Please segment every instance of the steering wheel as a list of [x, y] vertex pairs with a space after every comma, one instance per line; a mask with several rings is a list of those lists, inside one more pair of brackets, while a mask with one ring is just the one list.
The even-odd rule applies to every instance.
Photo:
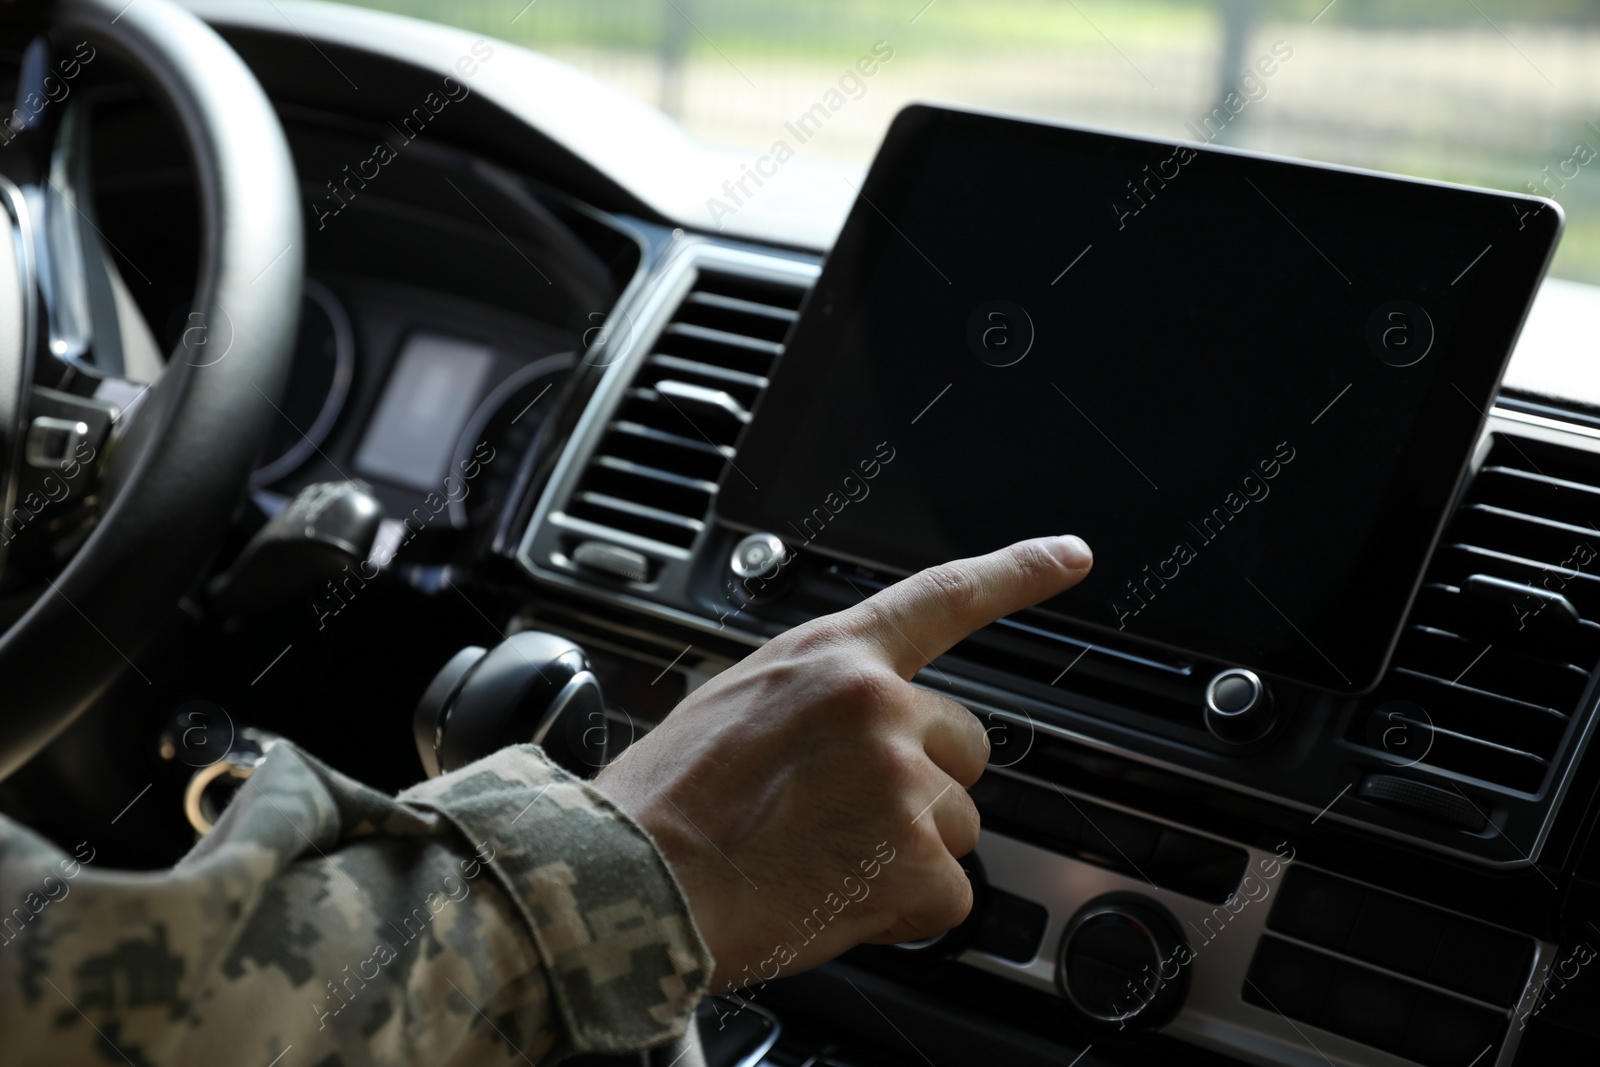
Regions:
[[[47, 471], [79, 501], [94, 500], [92, 530], [58, 574], [42, 573], [38, 595], [0, 635], [0, 672], [9, 692], [0, 720], [0, 779], [27, 761], [124, 674], [157, 631], [154, 620], [193, 586], [220, 543], [274, 418], [290, 366], [303, 280], [303, 240], [296, 176], [285, 137], [265, 94], [243, 62], [213, 30], [167, 0], [68, 0], [49, 5], [8, 5], [0, 31], [24, 46], [15, 110], [0, 133], [0, 456], [0, 558], [28, 538], [49, 538], [50, 522], [28, 523], [38, 498], [28, 489]], [[96, 272], [97, 234], [83, 174], [80, 104], [69, 83], [101, 54], [112, 56], [144, 81], [182, 129], [198, 178], [202, 241], [198, 281], [184, 336], [154, 383], [141, 390], [86, 362], [66, 369], [62, 352], [115, 348], [116, 311], [104, 269]]]

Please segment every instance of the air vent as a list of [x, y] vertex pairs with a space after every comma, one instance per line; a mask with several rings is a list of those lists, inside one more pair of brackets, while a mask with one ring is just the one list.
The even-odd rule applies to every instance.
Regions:
[[575, 535], [616, 542], [656, 558], [683, 560], [705, 527], [717, 483], [764, 388], [807, 287], [803, 286], [702, 269], [632, 378], [568, 502], [563, 524]]
[[[1436, 552], [1387, 678], [1355, 723], [1356, 741], [1409, 757], [1427, 749], [1423, 764], [1518, 792], [1536, 795], [1544, 787], [1587, 704], [1587, 694], [1600, 653], [1600, 457], [1499, 434]], [[1413, 745], [1415, 752], [1401, 753], [1396, 742]]]

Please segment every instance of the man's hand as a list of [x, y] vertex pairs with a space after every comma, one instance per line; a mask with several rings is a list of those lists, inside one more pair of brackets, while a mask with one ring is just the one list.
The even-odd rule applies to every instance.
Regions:
[[781, 635], [698, 690], [594, 783], [654, 835], [687, 894], [696, 921], [718, 963], [712, 986], [717, 992], [818, 965], [861, 942], [889, 943], [931, 937], [960, 923], [972, 905], [971, 887], [956, 859], [976, 845], [980, 819], [965, 790], [985, 769], [990, 744], [979, 720], [954, 700], [911, 686], [909, 678], [970, 633], [1006, 615], [1061, 593], [1081, 581], [1093, 564], [1089, 548], [1075, 536], [1028, 540], [997, 552], [925, 570], [842, 612], [815, 620]]

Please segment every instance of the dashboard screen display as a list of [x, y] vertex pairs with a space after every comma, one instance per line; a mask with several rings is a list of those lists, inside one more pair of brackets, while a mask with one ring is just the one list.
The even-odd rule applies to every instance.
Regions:
[[457, 440], [480, 398], [493, 363], [493, 352], [483, 345], [440, 335], [419, 332], [407, 338], [356, 455], [355, 464], [362, 473], [417, 490], [441, 490]]
[[1039, 609], [1094, 631], [1088, 638], [1115, 646], [1142, 645], [1237, 665], [1328, 690], [1357, 694], [1377, 684], [1466, 470], [1510, 351], [1562, 225], [1558, 206], [1543, 200], [916, 105], [898, 116], [796, 326], [719, 496], [719, 517], [733, 527], [774, 531], [791, 545], [901, 574], [1039, 534], [1078, 533], [1097, 559], [1085, 582]]

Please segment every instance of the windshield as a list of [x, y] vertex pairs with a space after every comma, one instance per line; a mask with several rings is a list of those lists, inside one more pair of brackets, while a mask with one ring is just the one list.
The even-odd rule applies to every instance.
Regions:
[[986, 0], [531, 0], [365, 0], [368, 6], [446, 23], [521, 44], [572, 64], [665, 111], [705, 141], [767, 153], [780, 138], [800, 153], [866, 165], [895, 113], [910, 101], [931, 99], [1169, 138], [1185, 139], [1550, 196], [1563, 204], [1569, 222], [1551, 273], [1600, 285], [1600, 3], [1595, 0]]

